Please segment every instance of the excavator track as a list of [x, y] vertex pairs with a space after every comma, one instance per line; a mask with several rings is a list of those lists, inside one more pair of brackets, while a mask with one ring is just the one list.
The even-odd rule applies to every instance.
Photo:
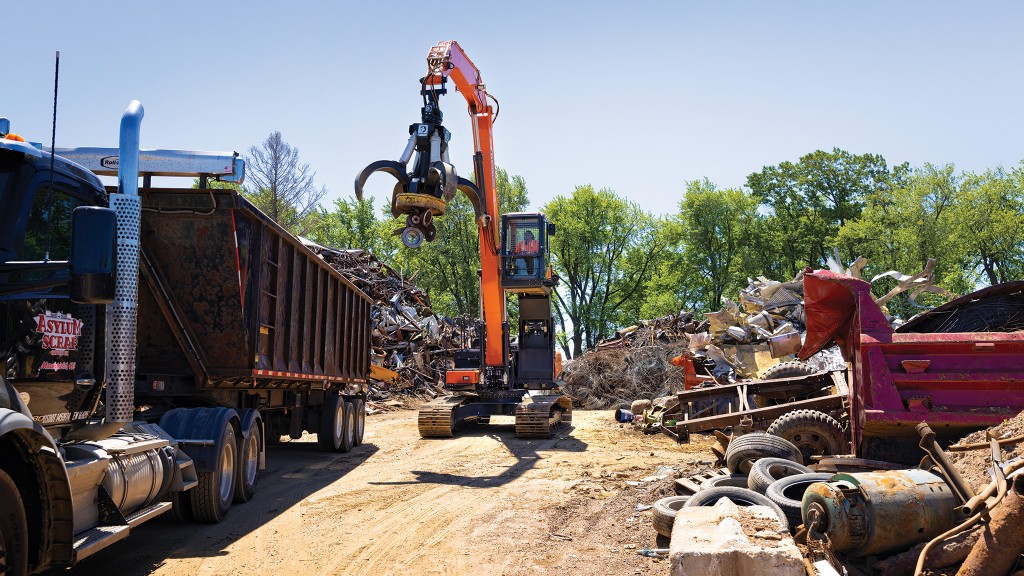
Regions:
[[516, 436], [522, 438], [550, 438], [552, 429], [561, 424], [570, 424], [572, 417], [572, 406], [571, 401], [567, 396], [536, 396], [528, 397], [516, 407], [515, 420], [515, 426]]
[[455, 395], [438, 398], [421, 406], [418, 415], [418, 427], [421, 438], [448, 438], [453, 437], [456, 426], [454, 411], [457, 407], [471, 400], [474, 396], [464, 395]]

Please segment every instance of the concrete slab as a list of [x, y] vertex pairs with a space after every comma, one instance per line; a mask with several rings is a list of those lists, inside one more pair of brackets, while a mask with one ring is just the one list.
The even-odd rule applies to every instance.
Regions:
[[805, 571], [801, 554], [790, 535], [782, 529], [781, 523], [771, 509], [763, 506], [740, 507], [723, 497], [716, 505], [708, 507], [684, 507], [678, 511], [673, 526], [669, 556], [672, 576], [805, 576]]

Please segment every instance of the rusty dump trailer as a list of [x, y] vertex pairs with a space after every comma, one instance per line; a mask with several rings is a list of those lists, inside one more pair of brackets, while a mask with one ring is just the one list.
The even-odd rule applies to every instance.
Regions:
[[[353, 403], [353, 424], [347, 424], [343, 413], [340, 433], [353, 432], [361, 436], [361, 414], [370, 362], [370, 298], [236, 192], [229, 189], [173, 189], [141, 188], [142, 210], [136, 401], [156, 418], [176, 407], [213, 406], [259, 410], [269, 440], [288, 434], [297, 439], [305, 431], [324, 433], [324, 422], [336, 413], [326, 404], [333, 395]], [[346, 452], [354, 438], [321, 438], [324, 446]], [[344, 430], [354, 424], [359, 430]]]

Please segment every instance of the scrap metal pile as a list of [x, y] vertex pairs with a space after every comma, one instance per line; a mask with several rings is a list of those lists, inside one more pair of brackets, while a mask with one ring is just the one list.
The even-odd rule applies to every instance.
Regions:
[[762, 277], [750, 280], [747, 288], [740, 291], [739, 303], [726, 299], [723, 310], [707, 314], [705, 320], [697, 321], [694, 312], [680, 312], [620, 330], [614, 336], [599, 343], [595, 349], [567, 363], [563, 373], [567, 391], [583, 408], [596, 409], [628, 406], [634, 399], [659, 397], [681, 390], [683, 383], [683, 368], [672, 364], [672, 358], [684, 354], [692, 357], [698, 372], [712, 376], [724, 383], [746, 378], [754, 378], [778, 358], [798, 351], [804, 325], [802, 272], [790, 282], [776, 282]]
[[476, 336], [475, 322], [464, 318], [454, 319], [444, 318], [433, 313], [429, 295], [413, 282], [415, 275], [406, 278], [367, 250], [340, 250], [321, 246], [307, 241], [306, 245], [346, 278], [374, 300], [373, 311], [372, 346], [373, 352], [370, 394], [371, 399], [383, 400], [395, 393], [431, 398], [443, 393], [439, 383], [444, 381], [444, 373], [448, 366], [452, 351], [469, 345]]
[[[724, 299], [723, 309], [705, 315], [705, 320], [698, 321], [694, 312], [681, 312], [622, 329], [581, 356], [567, 363], [563, 372], [566, 392], [575, 398], [580, 407], [588, 409], [625, 408], [635, 399], [651, 399], [681, 391], [683, 387], [683, 369], [672, 364], [671, 359], [682, 354], [691, 358], [697, 373], [713, 377], [715, 382], [726, 384], [758, 378], [768, 369], [799, 351], [806, 331], [803, 272], [799, 272], [791, 281], [782, 282], [760, 277], [748, 280], [748, 287], [739, 291], [738, 301]], [[881, 307], [898, 294], [907, 293], [910, 304], [917, 306], [916, 297], [925, 292], [951, 297], [951, 293], [934, 285], [934, 260], [928, 260], [921, 273], [912, 276], [889, 270], [870, 279], [872, 284], [884, 279], [895, 280], [898, 285], [874, 300]], [[821, 351], [807, 362], [819, 370], [841, 368], [844, 362], [836, 348]], [[846, 269], [833, 259], [829, 263], [829, 268], [859, 279], [867, 260], [860, 258]], [[904, 323], [901, 319], [889, 317], [894, 327]]]

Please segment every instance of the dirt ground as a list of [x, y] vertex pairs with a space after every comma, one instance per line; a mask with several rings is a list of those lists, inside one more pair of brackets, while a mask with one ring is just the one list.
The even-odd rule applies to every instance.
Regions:
[[170, 575], [303, 574], [532, 575], [537, 574], [596, 575], [668, 574], [667, 561], [639, 556], [638, 549], [668, 546], [651, 527], [650, 512], [636, 509], [672, 493], [673, 470], [695, 471], [711, 463], [707, 444], [678, 445], [664, 435], [645, 436], [615, 423], [611, 411], [574, 411], [573, 425], [547, 440], [516, 439], [511, 418], [492, 418], [492, 425], [472, 427], [452, 439], [419, 439], [415, 411], [407, 410], [368, 416], [365, 443], [348, 454], [328, 454], [317, 450], [314, 437], [270, 447], [255, 500], [233, 506], [225, 522], [214, 525], [178, 525], [156, 520], [140, 527], [127, 539], [85, 560], [73, 571], [77, 574], [157, 574]]

